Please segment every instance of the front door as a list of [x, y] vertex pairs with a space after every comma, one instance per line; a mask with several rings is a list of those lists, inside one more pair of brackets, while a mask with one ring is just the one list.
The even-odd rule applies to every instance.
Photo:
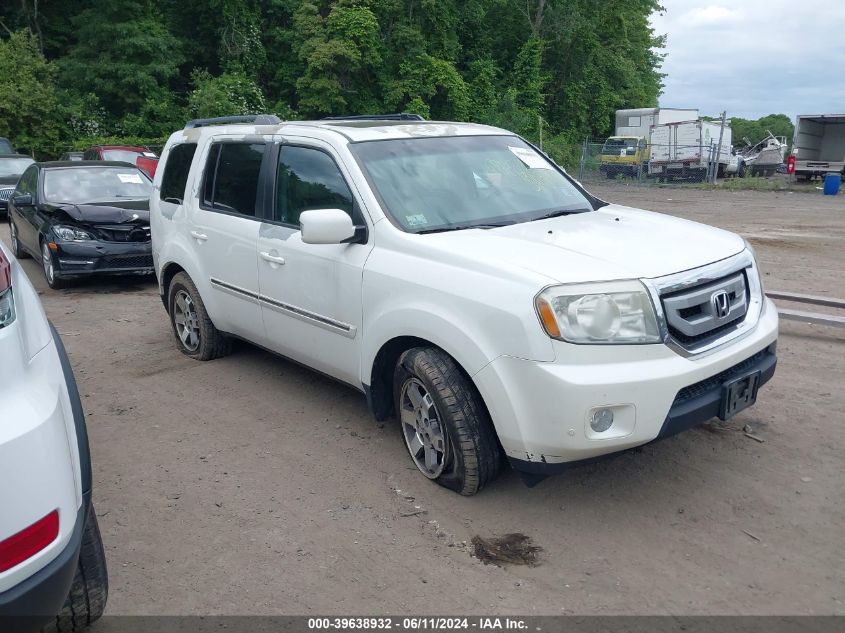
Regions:
[[302, 242], [298, 216], [305, 210], [333, 208], [347, 211], [357, 226], [366, 224], [340, 163], [328, 146], [322, 146], [316, 141], [304, 141], [300, 144], [289, 138], [279, 150], [272, 217], [262, 224], [258, 242], [259, 286], [268, 347], [336, 378], [360, 387], [359, 369], [362, 316], [361, 289], [363, 267], [373, 242], [330, 245], [315, 245]]

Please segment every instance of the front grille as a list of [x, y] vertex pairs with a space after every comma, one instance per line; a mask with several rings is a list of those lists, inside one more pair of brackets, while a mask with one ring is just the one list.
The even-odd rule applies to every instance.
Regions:
[[660, 295], [669, 333], [676, 341], [685, 347], [694, 347], [712, 340], [736, 328], [744, 319], [747, 313], [750, 295], [747, 278], [744, 271], [738, 271], [714, 281], [708, 281], [682, 290]]
[[732, 367], [717, 374], [692, 385], [685, 387], [679, 391], [672, 406], [685, 402], [708, 392], [742, 373], [753, 366], [765, 356], [770, 353], [767, 349], [764, 349], [745, 360]]
[[94, 227], [101, 238], [106, 241], [121, 242], [148, 242], [151, 240], [150, 227], [145, 225], [139, 225], [97, 225]]
[[6, 201], [9, 200], [14, 190], [14, 188], [6, 188], [4, 189], [0, 189], [0, 200]]
[[123, 268], [127, 269], [146, 268], [153, 268], [153, 260], [152, 255], [108, 255], [103, 257], [101, 266], [105, 268]]

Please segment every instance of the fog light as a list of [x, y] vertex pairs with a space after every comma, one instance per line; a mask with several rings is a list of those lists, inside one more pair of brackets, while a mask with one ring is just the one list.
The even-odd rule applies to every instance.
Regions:
[[607, 408], [603, 408], [595, 411], [590, 422], [590, 425], [594, 432], [600, 433], [608, 430], [612, 426], [614, 419], [614, 415], [612, 410]]

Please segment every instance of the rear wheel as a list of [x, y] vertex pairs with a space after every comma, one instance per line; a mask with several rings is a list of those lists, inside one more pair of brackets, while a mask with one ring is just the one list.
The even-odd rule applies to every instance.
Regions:
[[45, 627], [42, 631], [60, 633], [65, 632], [80, 631], [101, 617], [106, 605], [108, 594], [108, 578], [106, 561], [102, 542], [94, 507], [91, 503], [85, 525], [81, 549], [75, 574], [69, 594], [61, 611], [54, 622]]
[[467, 496], [475, 494], [498, 475], [501, 462], [501, 454], [494, 428], [479, 394], [470, 380], [450, 356], [438, 348], [413, 348], [400, 357], [394, 375], [394, 399], [402, 433], [411, 458], [422, 474], [445, 487]]
[[168, 291], [168, 306], [172, 327], [181, 351], [185, 354], [198, 360], [209, 360], [223, 356], [231, 351], [231, 340], [216, 329], [208, 315], [199, 293], [193, 282], [186, 273], [180, 272], [173, 277]]

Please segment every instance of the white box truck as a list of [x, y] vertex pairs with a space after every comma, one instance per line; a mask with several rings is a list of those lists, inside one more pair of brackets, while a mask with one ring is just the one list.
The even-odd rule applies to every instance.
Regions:
[[656, 177], [661, 181], [677, 178], [684, 179], [704, 180], [711, 165], [711, 161], [718, 162], [718, 175], [722, 177], [731, 158], [732, 140], [729, 122], [726, 123], [722, 137], [721, 152], [715, 146], [719, 144], [721, 123], [698, 120], [657, 125], [652, 127], [648, 170], [649, 176]]
[[836, 172], [845, 176], [845, 114], [822, 114], [818, 115], [798, 115], [796, 119], [792, 152], [795, 159], [795, 174], [798, 180], [807, 180], [817, 175], [823, 177], [826, 173]]

